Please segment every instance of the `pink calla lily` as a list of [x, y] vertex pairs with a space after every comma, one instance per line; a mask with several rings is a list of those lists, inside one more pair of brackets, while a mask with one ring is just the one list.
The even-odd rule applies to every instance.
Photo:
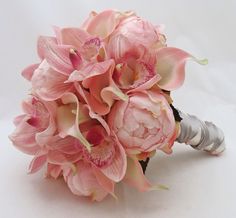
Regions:
[[180, 49], [171, 47], [165, 47], [158, 50], [157, 55], [156, 71], [161, 77], [160, 81], [158, 83], [159, 87], [160, 87], [165, 90], [171, 91], [176, 89], [180, 87], [183, 83], [185, 78], [185, 66], [187, 59], [191, 59], [199, 63], [200, 64], [206, 64], [207, 60], [206, 59], [202, 60], [199, 60], [194, 57], [188, 53]]
[[87, 21], [83, 26], [87, 32], [93, 35], [101, 37], [103, 39], [104, 39], [110, 35], [116, 28], [122, 20], [134, 15], [134, 12], [130, 11], [123, 13], [117, 11], [111, 10], [107, 10], [97, 14], [96, 13], [92, 13], [90, 17]]
[[137, 159], [133, 158], [128, 158], [127, 163], [127, 169], [124, 181], [131, 186], [136, 188], [140, 191], [143, 192], [152, 190], [155, 187], [151, 185], [151, 184], [147, 179], [143, 173], [142, 168], [140, 164]]

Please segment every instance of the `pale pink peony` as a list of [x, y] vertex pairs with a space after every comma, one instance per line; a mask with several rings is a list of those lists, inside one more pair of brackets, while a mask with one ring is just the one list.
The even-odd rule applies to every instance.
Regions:
[[108, 119], [109, 125], [112, 131], [116, 134], [118, 139], [121, 143], [128, 153], [132, 153], [151, 152], [157, 149], [162, 149], [168, 151], [172, 145], [175, 138], [176, 129], [175, 125], [175, 121], [172, 110], [163, 94], [157, 91], [149, 90], [151, 91], [136, 92], [132, 94], [127, 102], [118, 101], [113, 107], [109, 115]]

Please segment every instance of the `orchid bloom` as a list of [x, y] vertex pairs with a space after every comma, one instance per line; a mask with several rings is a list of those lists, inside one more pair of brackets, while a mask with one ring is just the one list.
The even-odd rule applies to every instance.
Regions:
[[[100, 177], [107, 177], [103, 178], [112, 182], [118, 182], [122, 180], [125, 174], [126, 170], [126, 157], [124, 149], [114, 136], [112, 136], [109, 128], [107, 124], [102, 117], [94, 113], [88, 105], [84, 105], [80, 103], [75, 95], [71, 93], [66, 93], [62, 98], [62, 105], [58, 108], [57, 119], [58, 126], [59, 130], [59, 135], [62, 137], [68, 135], [72, 136], [76, 138], [81, 142], [77, 144], [77, 148], [81, 150], [82, 158], [83, 162], [87, 163], [86, 166], [89, 164], [92, 169], [93, 167], [93, 172], [97, 172], [96, 175], [98, 176], [102, 174]], [[114, 193], [110, 189], [109, 193]]]

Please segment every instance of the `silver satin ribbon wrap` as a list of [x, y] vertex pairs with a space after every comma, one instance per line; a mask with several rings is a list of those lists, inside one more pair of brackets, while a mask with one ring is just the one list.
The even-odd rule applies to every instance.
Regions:
[[217, 155], [221, 153], [225, 150], [225, 147], [224, 134], [220, 128], [219, 128], [214, 124], [210, 122], [206, 121], [202, 121], [198, 118], [195, 116], [186, 114], [179, 111], [179, 113], [182, 119], [180, 123], [180, 131], [178, 136], [179, 137], [175, 140], [180, 143], [184, 143], [189, 145], [193, 147], [194, 149], [206, 151], [210, 153], [210, 154]]

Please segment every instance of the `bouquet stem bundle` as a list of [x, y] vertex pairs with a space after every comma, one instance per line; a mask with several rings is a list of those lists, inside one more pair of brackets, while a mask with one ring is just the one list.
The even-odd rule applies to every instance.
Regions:
[[180, 129], [178, 138], [176, 140], [177, 142], [182, 143], [188, 144], [192, 147], [197, 150], [201, 150], [206, 151], [213, 155], [217, 155], [221, 153], [225, 150], [225, 144], [224, 135], [221, 129], [211, 122], [205, 121], [200, 120], [199, 118], [193, 115], [186, 114], [180, 111], [179, 112], [182, 119], [180, 123]]

